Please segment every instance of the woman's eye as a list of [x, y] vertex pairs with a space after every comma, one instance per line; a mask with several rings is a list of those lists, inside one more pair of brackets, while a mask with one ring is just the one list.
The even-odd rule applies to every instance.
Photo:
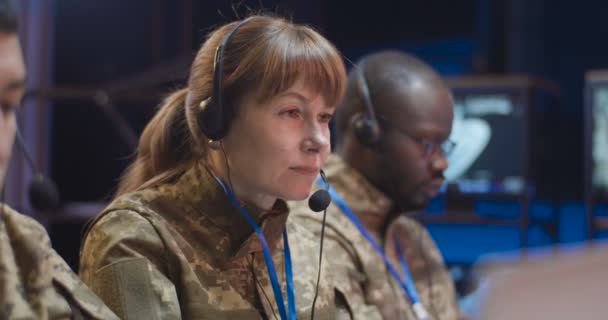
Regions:
[[329, 123], [333, 118], [333, 114], [326, 113], [328, 114], [322, 114], [320, 117], [321, 122], [325, 123]]
[[300, 115], [300, 111], [297, 109], [291, 109], [284, 111], [281, 113], [291, 118], [298, 118]]

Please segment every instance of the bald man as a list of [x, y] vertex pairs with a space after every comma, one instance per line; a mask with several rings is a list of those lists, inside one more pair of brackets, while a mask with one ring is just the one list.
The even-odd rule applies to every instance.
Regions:
[[[351, 71], [346, 95], [336, 114], [337, 136], [336, 153], [331, 156], [325, 167], [333, 201], [327, 212], [325, 243], [326, 263], [335, 274], [335, 286], [344, 292], [353, 319], [424, 319], [446, 320], [461, 319], [462, 315], [457, 305], [454, 286], [435, 243], [423, 226], [405, 215], [406, 212], [422, 209], [437, 192], [443, 181], [443, 172], [448, 166], [446, 157], [454, 145], [448, 139], [452, 126], [453, 116], [451, 92], [438, 74], [426, 64], [414, 57], [400, 52], [387, 51], [365, 56]], [[304, 202], [292, 204], [291, 218], [320, 235], [323, 216], [310, 211]]]

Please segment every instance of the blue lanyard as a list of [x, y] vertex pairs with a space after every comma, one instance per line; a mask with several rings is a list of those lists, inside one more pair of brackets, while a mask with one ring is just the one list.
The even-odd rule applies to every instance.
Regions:
[[[341, 210], [357, 228], [364, 237], [381, 256], [387, 268], [391, 274], [397, 281], [404, 292], [412, 304], [413, 310], [419, 320], [425, 320], [429, 318], [428, 314], [420, 301], [413, 281], [412, 280], [405, 258], [401, 253], [401, 249], [398, 244], [395, 237], [395, 243], [405, 280], [401, 277], [396, 269], [386, 256], [383, 250], [365, 228], [361, 222], [357, 217], [350, 209], [335, 189], [327, 185], [327, 189], [332, 199], [338, 206]], [[321, 179], [317, 178], [316, 183], [320, 185], [322, 183]]]
[[283, 297], [272, 257], [266, 240], [261, 230], [257, 224], [239, 203], [230, 188], [220, 178], [213, 176], [220, 185], [233, 204], [246, 219], [255, 231], [259, 238], [263, 251], [264, 258], [274, 295], [279, 311], [282, 320], [296, 320], [295, 299], [293, 280], [292, 265], [291, 257], [286, 227], [283, 233], [285, 266], [286, 280], [286, 286], [288, 305], [289, 317], [286, 311]]
[[417, 291], [406, 261], [401, 249], [401, 246], [399, 242], [396, 234], [394, 234], [393, 239], [397, 255], [401, 266], [402, 272], [405, 278], [405, 281], [408, 287], [408, 288], [412, 288], [411, 294], [414, 301], [418, 302], [420, 301], [418, 296]]

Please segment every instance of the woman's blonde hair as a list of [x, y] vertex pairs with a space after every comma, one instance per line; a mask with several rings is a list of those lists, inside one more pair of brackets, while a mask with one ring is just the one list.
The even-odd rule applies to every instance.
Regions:
[[[338, 104], [345, 90], [345, 68], [340, 53], [328, 40], [309, 27], [295, 24], [285, 19], [267, 16], [252, 16], [234, 32], [226, 45], [223, 58], [222, 92], [224, 112], [230, 118], [234, 117], [243, 98], [252, 95], [259, 102], [264, 102], [288, 89], [300, 79], [312, 90], [321, 94], [327, 104], [334, 106]], [[127, 169], [121, 180], [117, 191], [118, 195], [173, 181], [178, 178], [206, 153], [207, 139], [200, 130], [197, 118], [201, 112], [200, 103], [212, 95], [216, 49], [226, 35], [239, 22], [232, 22], [212, 31], [198, 52], [191, 66], [188, 87], [175, 91], [167, 97], [157, 113], [148, 124], [141, 135], [135, 160]]]

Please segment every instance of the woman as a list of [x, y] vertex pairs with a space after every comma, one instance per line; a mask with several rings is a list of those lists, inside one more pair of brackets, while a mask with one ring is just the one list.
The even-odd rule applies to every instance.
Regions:
[[[316, 288], [318, 247], [316, 239], [298, 226], [286, 223], [288, 211], [284, 200], [301, 200], [307, 197], [315, 178], [329, 153], [329, 121], [344, 90], [345, 70], [340, 54], [328, 41], [310, 28], [272, 17], [253, 16], [239, 22], [227, 24], [212, 32], [199, 51], [191, 67], [188, 87], [171, 94], [141, 135], [137, 156], [120, 183], [117, 197], [87, 229], [81, 253], [81, 277], [121, 318], [136, 319], [288, 319], [309, 317]], [[336, 318], [336, 311], [332, 287], [322, 279], [315, 314], [320, 319]]]

